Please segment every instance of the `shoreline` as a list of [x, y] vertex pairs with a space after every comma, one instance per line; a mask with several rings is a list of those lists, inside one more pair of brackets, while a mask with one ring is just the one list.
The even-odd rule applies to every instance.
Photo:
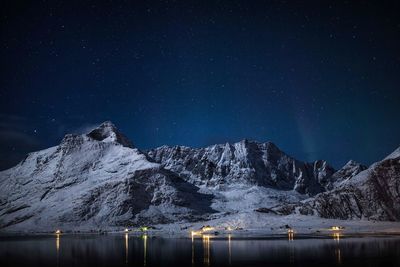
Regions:
[[[177, 238], [200, 239], [205, 236], [216, 240], [220, 239], [233, 238], [237, 240], [243, 239], [244, 240], [250, 239], [255, 240], [279, 240], [288, 238], [288, 233], [271, 233], [263, 231], [248, 230], [238, 231], [222, 232], [220, 231], [200, 233], [193, 236], [188, 231], [174, 232], [156, 231], [134, 232], [113, 231], [103, 232], [67, 232], [59, 234], [52, 232], [32, 232], [28, 233], [18, 232], [7, 232], [0, 233], [0, 239], [4, 239], [16, 237], [68, 237], [91, 236], [123, 236], [127, 235], [131, 237], [138, 237], [147, 236], [151, 238]], [[294, 232], [292, 236], [295, 239], [339, 239], [372, 237], [400, 237], [400, 232], [386, 231], [371, 231], [367, 232], [347, 231], [325, 231], [323, 232], [316, 232], [310, 233], [298, 232]]]

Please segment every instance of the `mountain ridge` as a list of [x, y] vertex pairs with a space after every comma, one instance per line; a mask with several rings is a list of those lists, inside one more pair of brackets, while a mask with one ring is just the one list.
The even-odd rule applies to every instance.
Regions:
[[400, 153], [398, 148], [384, 160], [367, 167], [351, 160], [336, 172], [326, 161], [302, 162], [286, 154], [271, 142], [262, 143], [245, 139], [235, 143], [218, 144], [202, 148], [193, 148], [182, 146], [164, 146], [144, 152], [140, 150], [110, 122], [105, 122], [85, 135], [67, 134], [57, 146], [31, 153], [16, 166], [0, 172], [0, 230], [47, 230], [59, 226], [83, 229], [118, 227], [130, 225], [178, 223], [207, 220], [216, 216], [222, 218], [227, 214], [241, 214], [259, 210], [272, 210], [281, 217], [288, 214], [314, 215], [324, 218], [390, 220], [400, 220], [400, 196], [395, 192], [400, 192]]

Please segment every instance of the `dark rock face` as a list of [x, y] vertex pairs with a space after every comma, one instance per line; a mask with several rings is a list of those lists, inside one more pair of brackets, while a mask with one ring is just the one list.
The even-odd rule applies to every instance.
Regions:
[[104, 122], [100, 126], [95, 129], [94, 129], [89, 133], [86, 135], [88, 136], [95, 140], [100, 141], [104, 141], [102, 140], [108, 139], [111, 141], [117, 142], [123, 146], [132, 148], [134, 147], [130, 140], [124, 135], [120, 132], [118, 130], [112, 122], [108, 121]]
[[[334, 190], [316, 195], [315, 198], [310, 199], [296, 205], [295, 206], [300, 208], [305, 214], [315, 214], [325, 218], [348, 219], [364, 219], [394, 221], [400, 221], [400, 157], [386, 159], [373, 165], [368, 169], [360, 173], [349, 180], [347, 180]], [[277, 211], [289, 209], [288, 207], [284, 206], [276, 209]]]
[[201, 185], [214, 186], [219, 184], [232, 183], [248, 183], [285, 190], [290, 190], [294, 189], [303, 194], [314, 195], [325, 190], [325, 188], [331, 180], [331, 177], [335, 171], [324, 161], [317, 161], [313, 163], [305, 163], [294, 159], [283, 152], [271, 142], [261, 143], [252, 141], [244, 140], [237, 143], [216, 145], [199, 149], [180, 146], [170, 147], [164, 146], [148, 151], [148, 156], [156, 162], [161, 164], [166, 168], [178, 174], [185, 180], [197, 185]]

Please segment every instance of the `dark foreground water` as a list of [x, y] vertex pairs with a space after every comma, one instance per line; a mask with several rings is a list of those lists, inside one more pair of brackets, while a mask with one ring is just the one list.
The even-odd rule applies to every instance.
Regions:
[[345, 238], [341, 237], [311, 238], [300, 238], [295, 237], [292, 241], [287, 238], [273, 239], [246, 239], [233, 236], [217, 238], [213, 237], [179, 238], [165, 238], [145, 236], [130, 236], [121, 233], [120, 235], [88, 235], [76, 236], [72, 235], [20, 237], [0, 237], [0, 266], [144, 266], [287, 266], [385, 266], [400, 266], [400, 237], [369, 237]]

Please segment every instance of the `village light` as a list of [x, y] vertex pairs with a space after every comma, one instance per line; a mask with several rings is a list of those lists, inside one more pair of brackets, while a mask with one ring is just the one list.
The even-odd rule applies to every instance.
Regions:
[[191, 233], [192, 237], [196, 235], [200, 235], [202, 233], [195, 231], [191, 231]]
[[205, 232], [214, 230], [216, 228], [209, 226], [205, 226], [201, 228], [202, 232]]
[[124, 232], [129, 232], [129, 229], [127, 228], [125, 228]]
[[290, 227], [287, 231], [288, 235], [288, 239], [289, 241], [293, 241], [294, 239], [294, 230], [291, 228]]
[[57, 229], [55, 232], [55, 234], [61, 234], [61, 230]]

